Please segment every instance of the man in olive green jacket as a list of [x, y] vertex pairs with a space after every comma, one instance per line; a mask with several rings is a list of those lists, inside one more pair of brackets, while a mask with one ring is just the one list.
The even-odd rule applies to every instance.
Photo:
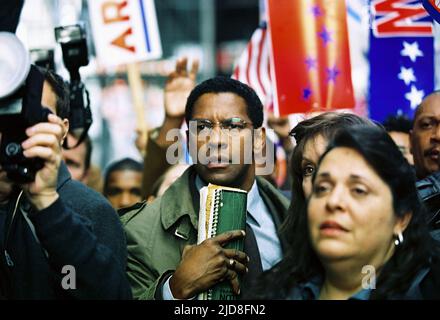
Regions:
[[[270, 268], [280, 261], [286, 245], [278, 234], [278, 228], [284, 220], [289, 202], [283, 195], [264, 179], [256, 177], [256, 163], [254, 155], [265, 148], [265, 131], [262, 127], [263, 113], [261, 102], [251, 88], [235, 80], [228, 78], [213, 78], [200, 84], [191, 92], [186, 105], [186, 120], [190, 124], [189, 139], [191, 156], [195, 163], [159, 198], [149, 205], [141, 204], [125, 213], [122, 219], [126, 229], [128, 252], [127, 270], [134, 297], [138, 299], [192, 299], [221, 281], [229, 281], [234, 293], [240, 295], [241, 289], [246, 290], [261, 272]], [[239, 188], [248, 191], [247, 205], [246, 230], [237, 230], [220, 234], [197, 245], [198, 214], [200, 198], [199, 190], [208, 183]], [[225, 243], [244, 237], [244, 252], [224, 248]], [[235, 150], [233, 142], [243, 146], [247, 144], [252, 146], [251, 164], [244, 161], [246, 147]], [[223, 158], [232, 155], [239, 155], [240, 163], [222, 162]], [[197, 136], [202, 130], [209, 133], [208, 143], [201, 143]], [[204, 150], [208, 156], [208, 162], [204, 162], [199, 159]], [[236, 135], [222, 132], [234, 128]], [[196, 132], [191, 131], [191, 125], [196, 123]], [[244, 275], [239, 284], [238, 275]], [[216, 130], [217, 124], [223, 131]], [[191, 143], [195, 144], [196, 148], [191, 148]]]
[[[195, 174], [192, 166], [167, 190], [163, 196], [147, 206], [145, 202], [141, 204], [122, 217], [126, 229], [128, 252], [128, 276], [131, 284], [134, 297], [138, 299], [149, 299], [162, 298], [160, 294], [161, 290], [160, 285], [166, 277], [173, 273], [181, 260], [183, 250], [186, 245], [197, 243], [198, 203], [194, 203], [190, 186]], [[272, 209], [272, 213], [278, 221], [284, 220], [289, 201], [265, 179], [257, 177], [256, 179], [260, 194], [267, 205]]]

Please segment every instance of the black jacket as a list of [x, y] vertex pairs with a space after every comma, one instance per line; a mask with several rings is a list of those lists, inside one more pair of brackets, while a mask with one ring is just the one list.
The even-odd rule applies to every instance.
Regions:
[[[0, 287], [3, 297], [14, 299], [131, 299], [130, 288], [125, 274], [126, 260], [126, 245], [124, 233], [117, 215], [111, 206], [101, 195], [76, 181], [72, 180], [63, 162], [60, 168], [57, 191], [61, 197], [49, 207], [39, 212], [34, 211], [23, 196], [17, 201], [17, 197], [11, 200], [6, 207], [0, 208], [0, 221], [3, 215], [3, 223], [0, 222], [0, 245], [2, 249], [0, 257]], [[73, 274], [69, 268], [62, 273], [64, 266], [74, 266], [76, 281], [72, 282]], [[65, 290], [62, 285], [64, 278], [64, 283], [77, 288]], [[12, 220], [14, 210], [15, 214]]]
[[435, 172], [427, 177], [416, 182], [417, 192], [418, 190], [419, 195], [426, 207], [428, 212], [428, 216], [426, 218], [430, 228], [432, 230], [440, 229], [440, 172]]

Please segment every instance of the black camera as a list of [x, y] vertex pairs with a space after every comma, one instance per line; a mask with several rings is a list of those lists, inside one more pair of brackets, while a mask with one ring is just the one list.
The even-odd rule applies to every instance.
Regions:
[[26, 183], [34, 181], [36, 172], [44, 166], [44, 160], [37, 158], [29, 159], [24, 157], [21, 144], [27, 137], [25, 132], [28, 127], [40, 122], [47, 121], [48, 114], [50, 113], [49, 109], [43, 108], [41, 102], [44, 80], [44, 75], [38, 68], [30, 64], [29, 55], [19, 40], [12, 34], [4, 32], [0, 32], [0, 131], [1, 135], [0, 152], [0, 163], [3, 169], [7, 172], [8, 178], [17, 183]]
[[89, 64], [88, 55], [87, 42], [86, 35], [84, 29], [79, 23], [75, 25], [55, 27], [55, 37], [57, 42], [61, 44], [63, 56], [63, 61], [65, 66], [69, 72], [71, 77], [71, 81], [80, 81], [79, 68], [85, 66]]
[[53, 71], [55, 71], [54, 53], [54, 49], [31, 49], [30, 52], [31, 59], [35, 65]]
[[[87, 41], [85, 31], [81, 24], [75, 24], [77, 25], [63, 26], [55, 28], [55, 35], [57, 42], [61, 44], [64, 64], [70, 75], [70, 81], [69, 85], [70, 93], [70, 100], [69, 131], [79, 138], [77, 144], [81, 143], [85, 138], [92, 123], [92, 116], [90, 108], [90, 102], [88, 92], [81, 80], [79, 72], [80, 67], [88, 65], [89, 61], [88, 56]], [[70, 148], [75, 146], [66, 146]]]

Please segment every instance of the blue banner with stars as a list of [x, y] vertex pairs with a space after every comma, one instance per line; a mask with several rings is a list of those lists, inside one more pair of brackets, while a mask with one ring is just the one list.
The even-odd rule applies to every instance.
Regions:
[[434, 91], [434, 44], [432, 20], [424, 8], [421, 1], [395, 0], [378, 1], [371, 1], [372, 17], [372, 26], [370, 34], [370, 48], [369, 52], [370, 72], [369, 101], [369, 117], [381, 122], [391, 115], [402, 114], [412, 118], [415, 110], [425, 96]]

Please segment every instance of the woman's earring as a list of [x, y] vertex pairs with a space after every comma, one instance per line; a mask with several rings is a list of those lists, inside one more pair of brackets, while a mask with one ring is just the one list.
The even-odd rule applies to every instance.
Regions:
[[403, 242], [403, 236], [402, 232], [400, 232], [397, 234], [397, 238], [394, 242], [396, 246], [397, 246]]

